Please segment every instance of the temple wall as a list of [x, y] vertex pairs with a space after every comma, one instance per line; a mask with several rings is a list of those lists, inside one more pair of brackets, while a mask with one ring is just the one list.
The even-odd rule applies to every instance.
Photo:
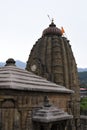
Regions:
[[31, 117], [33, 108], [37, 108], [37, 106], [41, 107], [41, 106], [43, 102], [44, 96], [47, 95], [50, 100], [53, 104], [59, 108], [61, 108], [65, 111], [67, 111], [67, 106], [70, 96], [69, 94], [59, 93], [61, 94], [56, 93], [52, 93], [38, 92], [34, 92], [18, 91], [9, 91], [11, 90], [7, 91], [3, 90], [1, 91], [0, 92], [0, 130], [13, 130], [11, 129], [18, 130], [27, 130], [32, 129], [32, 122]]

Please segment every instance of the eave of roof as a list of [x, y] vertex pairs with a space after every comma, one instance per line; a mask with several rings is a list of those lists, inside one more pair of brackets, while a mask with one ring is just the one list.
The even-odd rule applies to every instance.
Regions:
[[58, 85], [52, 82], [46, 80], [46, 79], [36, 75], [26, 70], [21, 69], [13, 65], [9, 65], [11, 66], [5, 66], [0, 68], [0, 89], [5, 89], [20, 90], [35, 91], [51, 92], [62, 93], [73, 93], [73, 91], [66, 88], [64, 86]]

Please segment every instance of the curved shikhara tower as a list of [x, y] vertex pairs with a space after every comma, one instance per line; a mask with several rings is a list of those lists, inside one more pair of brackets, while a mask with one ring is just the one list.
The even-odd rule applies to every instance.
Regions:
[[79, 92], [79, 83], [78, 78], [77, 67], [75, 59], [72, 51], [71, 46], [69, 42], [66, 37], [63, 36], [62, 31], [58, 28], [56, 26], [52, 21], [48, 28], [47, 28], [43, 31], [42, 36], [35, 44], [32, 49], [28, 59], [26, 69], [35, 73], [36, 74], [46, 78], [51, 81], [57, 83], [57, 84], [65, 86], [67, 88], [74, 90], [75, 93], [71, 96], [71, 100], [69, 101], [67, 105], [68, 109], [68, 112], [74, 116], [74, 119], [72, 123], [73, 130], [80, 130], [79, 124], [80, 114], [80, 110], [79, 103], [80, 99]]

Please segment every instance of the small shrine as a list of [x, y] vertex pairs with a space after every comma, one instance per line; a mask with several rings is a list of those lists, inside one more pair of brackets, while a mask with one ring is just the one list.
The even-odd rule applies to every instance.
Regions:
[[34, 110], [33, 112], [33, 116], [32, 117], [34, 130], [65, 130], [66, 125], [67, 121], [73, 118], [73, 116], [68, 114], [69, 113], [65, 112], [61, 109], [57, 108], [50, 103], [47, 96], [44, 97], [44, 102], [42, 108]]

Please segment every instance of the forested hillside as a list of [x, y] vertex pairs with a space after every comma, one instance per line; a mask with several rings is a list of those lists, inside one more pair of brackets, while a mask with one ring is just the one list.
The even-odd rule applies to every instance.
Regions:
[[87, 71], [83, 71], [85, 72], [78, 72], [79, 76], [80, 83], [80, 87], [87, 87]]

